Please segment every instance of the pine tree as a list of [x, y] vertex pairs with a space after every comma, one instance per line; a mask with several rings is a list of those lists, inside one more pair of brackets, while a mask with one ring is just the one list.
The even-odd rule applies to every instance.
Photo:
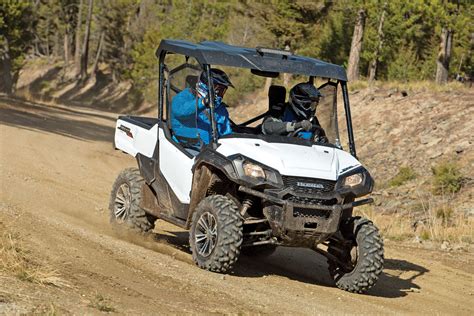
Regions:
[[33, 19], [30, 18], [33, 16], [31, 4], [28, 2], [4, 1], [0, 3], [0, 71], [1, 75], [0, 86], [0, 91], [9, 94], [13, 92], [14, 86], [17, 80], [18, 73], [22, 66], [25, 54], [30, 46], [33, 38], [32, 25]]

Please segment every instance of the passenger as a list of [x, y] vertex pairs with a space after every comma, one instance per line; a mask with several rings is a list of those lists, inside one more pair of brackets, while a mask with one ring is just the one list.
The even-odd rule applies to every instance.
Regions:
[[[211, 132], [211, 128], [209, 104], [209, 87], [206, 72], [202, 71], [201, 75], [195, 89], [186, 88], [175, 96], [172, 101], [171, 120], [171, 124], [174, 135], [179, 142], [195, 148], [201, 148], [201, 143], [209, 144], [212, 136]], [[231, 124], [229, 118], [229, 114], [222, 100], [228, 87], [233, 86], [225, 72], [218, 69], [211, 69], [211, 74], [214, 90], [215, 98], [214, 103], [215, 107], [214, 112], [217, 130], [219, 136], [227, 135], [232, 133]]]
[[318, 120], [315, 115], [317, 105], [319, 104], [319, 101], [322, 96], [318, 89], [311, 83], [299, 83], [290, 90], [289, 102], [285, 103], [285, 108], [282, 117], [274, 117], [270, 116], [264, 119], [262, 126], [262, 133], [268, 135], [287, 135], [298, 130], [302, 130], [296, 136], [306, 139], [311, 139], [313, 133], [318, 132], [319, 142], [327, 142], [327, 138], [324, 131], [321, 127]]

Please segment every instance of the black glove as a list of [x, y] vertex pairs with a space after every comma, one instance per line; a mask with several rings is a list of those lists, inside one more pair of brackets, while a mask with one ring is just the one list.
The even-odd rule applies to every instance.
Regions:
[[323, 143], [327, 143], [329, 142], [328, 138], [324, 135], [320, 136], [319, 135], [317, 142]]
[[303, 121], [298, 122], [294, 124], [295, 130], [296, 130], [300, 128], [305, 131], [310, 131], [312, 128], [312, 124], [311, 122], [307, 120], [303, 120]]

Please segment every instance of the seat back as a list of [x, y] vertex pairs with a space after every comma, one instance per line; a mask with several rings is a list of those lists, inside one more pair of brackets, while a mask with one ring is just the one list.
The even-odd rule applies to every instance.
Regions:
[[269, 105], [268, 114], [274, 117], [281, 117], [283, 114], [284, 109], [285, 105], [286, 95], [286, 88], [282, 86], [276, 85], [271, 85], [268, 92]]

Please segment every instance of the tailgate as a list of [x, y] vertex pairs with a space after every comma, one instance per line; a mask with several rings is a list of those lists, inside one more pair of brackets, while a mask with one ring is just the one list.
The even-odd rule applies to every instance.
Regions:
[[114, 140], [115, 148], [123, 151], [135, 157], [139, 153], [147, 157], [151, 158], [155, 148], [157, 140], [158, 124], [144, 124], [136, 119], [129, 117], [121, 117], [116, 121], [116, 126]]

